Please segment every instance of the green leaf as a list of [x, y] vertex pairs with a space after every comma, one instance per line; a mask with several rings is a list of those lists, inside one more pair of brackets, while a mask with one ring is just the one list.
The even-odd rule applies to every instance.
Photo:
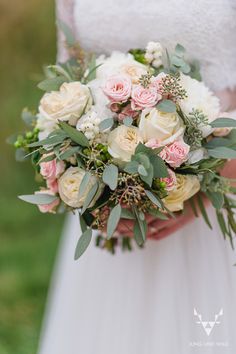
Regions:
[[150, 187], [152, 186], [153, 178], [153, 167], [151, 164], [147, 170], [147, 176], [140, 174], [140, 178]]
[[236, 157], [236, 150], [231, 149], [227, 147], [221, 146], [222, 147], [217, 147], [213, 149], [209, 149], [208, 152], [209, 156], [216, 158], [229, 159], [235, 159]]
[[56, 135], [54, 136], [50, 136], [47, 138], [40, 141], [29, 144], [28, 143], [28, 147], [35, 147], [44, 146], [46, 145], [53, 146], [61, 143], [65, 140], [66, 136], [67, 135]]
[[136, 218], [136, 222], [134, 226], [134, 233], [135, 239], [138, 245], [140, 246], [144, 243], [146, 239], [147, 225], [145, 220], [142, 220], [142, 218], [140, 218], [140, 215], [137, 209], [134, 206], [133, 210]]
[[147, 171], [143, 165], [139, 164], [138, 169], [138, 173], [141, 175], [145, 177], [148, 176], [148, 172]]
[[79, 259], [84, 252], [85, 252], [89, 245], [91, 241], [92, 235], [92, 230], [93, 229], [89, 228], [82, 234], [78, 241], [75, 252], [74, 258], [75, 260]]
[[123, 124], [128, 127], [132, 125], [133, 121], [133, 118], [131, 117], [125, 117], [123, 121]]
[[136, 153], [136, 154], [132, 156], [131, 160], [137, 161], [147, 169], [150, 167], [150, 163], [149, 156], [147, 154], [140, 152], [141, 153]]
[[75, 154], [79, 151], [80, 151], [80, 148], [78, 147], [72, 147], [68, 149], [64, 152], [60, 154], [60, 158], [61, 160], [65, 160], [69, 158]]
[[222, 208], [224, 204], [224, 195], [222, 193], [218, 192], [213, 192], [207, 191], [206, 194], [207, 196], [210, 200], [215, 209], [219, 209], [218, 210]]
[[78, 198], [81, 198], [85, 191], [88, 186], [88, 184], [91, 178], [91, 176], [90, 172], [86, 171], [82, 179], [79, 190]]
[[149, 209], [148, 212], [150, 215], [154, 216], [159, 219], [164, 220], [169, 220], [169, 217], [165, 214], [160, 211], [161, 210], [156, 209], [152, 208], [154, 209]]
[[121, 218], [133, 220], [135, 219], [135, 217], [132, 212], [128, 209], [124, 208], [122, 208], [121, 213]]
[[69, 46], [74, 46], [76, 44], [76, 40], [70, 27], [64, 22], [58, 19], [57, 24], [59, 28], [63, 33], [65, 35], [66, 41]]
[[113, 164], [111, 164], [106, 166], [103, 172], [103, 174], [102, 178], [104, 183], [108, 185], [111, 190], [115, 190], [117, 186], [118, 180], [118, 167]]
[[114, 119], [112, 118], [108, 118], [103, 120], [102, 120], [99, 125], [100, 132], [101, 131], [103, 131], [108, 129], [112, 127], [114, 123]]
[[26, 202], [33, 204], [40, 205], [44, 205], [49, 204], [53, 202], [57, 199], [57, 197], [52, 195], [40, 193], [41, 194], [25, 195], [18, 196], [18, 198]]
[[227, 138], [224, 138], [220, 137], [218, 138], [214, 138], [208, 142], [204, 145], [204, 148], [209, 149], [213, 149], [217, 147], [225, 147], [236, 144], [236, 142], [233, 141]]
[[194, 198], [193, 197], [189, 199], [189, 203], [192, 209], [195, 216], [196, 217], [198, 217], [198, 214], [197, 209], [195, 205]]
[[61, 128], [65, 131], [69, 138], [76, 143], [84, 147], [89, 147], [89, 141], [82, 132], [81, 132], [64, 122], [60, 122], [59, 124]]
[[130, 174], [134, 174], [138, 173], [138, 168], [139, 164], [138, 161], [132, 161], [128, 162], [125, 166], [124, 171]]
[[79, 213], [80, 226], [83, 233], [87, 230], [88, 226], [86, 223], [85, 218]]
[[224, 237], [228, 234], [227, 227], [225, 222], [223, 213], [218, 210], [216, 210], [216, 214], [219, 225], [224, 236]]
[[149, 190], [145, 190], [145, 192], [147, 196], [150, 200], [151, 202], [157, 206], [162, 209], [163, 208], [163, 204], [160, 199], [161, 198], [159, 198], [150, 191]]
[[47, 79], [46, 79], [40, 82], [37, 86], [40, 89], [47, 92], [56, 91], [58, 91], [63, 83], [69, 81], [64, 78], [66, 77], [58, 76], [53, 78]]
[[197, 195], [197, 199], [199, 207], [199, 208], [204, 219], [206, 223], [209, 227], [211, 230], [212, 228], [212, 226], [208, 217], [205, 207], [200, 194]]
[[171, 58], [171, 63], [177, 67], [181, 67], [185, 65], [185, 61], [181, 58], [175, 55], [174, 54]]
[[215, 128], [228, 127], [232, 128], [236, 128], [236, 120], [231, 118], [217, 118], [217, 119], [210, 123], [211, 127]]
[[19, 148], [19, 150], [18, 148], [15, 152], [15, 157], [16, 161], [20, 162], [24, 162], [26, 160], [26, 156], [27, 157], [24, 149]]
[[184, 55], [186, 51], [184, 47], [182, 45], [178, 44], [177, 44], [175, 48], [175, 54], [179, 56], [179, 57], [183, 57], [183, 55]]
[[188, 74], [191, 70], [191, 68], [189, 64], [185, 62], [185, 64], [181, 66], [180, 70], [185, 74]]
[[168, 171], [167, 167], [165, 163], [160, 157], [156, 155], [153, 155], [149, 158], [153, 167], [154, 175], [155, 178], [161, 178], [168, 177]]
[[174, 102], [170, 100], [166, 99], [167, 100], [164, 100], [157, 104], [157, 106], [156, 106], [159, 111], [168, 113], [172, 113], [176, 112], [176, 106]]
[[32, 127], [35, 124], [36, 120], [36, 116], [30, 112], [26, 107], [22, 112], [21, 117], [25, 124]]
[[115, 231], [120, 219], [121, 215], [121, 208], [120, 204], [117, 204], [111, 211], [108, 219], [107, 226], [107, 239], [110, 239]]
[[99, 185], [97, 181], [93, 186], [88, 193], [86, 198], [84, 202], [84, 204], [82, 208], [81, 214], [83, 214], [90, 205], [92, 202], [98, 190]]

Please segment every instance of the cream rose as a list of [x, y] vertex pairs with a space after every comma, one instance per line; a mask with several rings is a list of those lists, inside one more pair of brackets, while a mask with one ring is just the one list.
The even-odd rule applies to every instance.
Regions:
[[161, 143], [161, 145], [166, 145], [172, 143], [179, 138], [183, 137], [184, 133], [184, 127], [182, 121], [176, 113], [165, 113], [160, 111], [155, 108], [151, 109], [146, 109], [142, 112], [139, 124], [139, 130], [142, 137], [145, 142], [149, 141], [150, 139], [154, 139]]
[[142, 138], [138, 129], [138, 128], [131, 126], [133, 127], [128, 127], [124, 125], [122, 125], [111, 131], [108, 137], [108, 150], [111, 155], [112, 156], [119, 161], [123, 162], [127, 162], [131, 160], [131, 156], [134, 154], [136, 146], [137, 146], [139, 142], [143, 142]]
[[121, 66], [120, 71], [121, 73], [126, 75], [130, 77], [133, 84], [138, 84], [140, 79], [142, 75], [146, 75], [147, 74], [147, 70], [146, 66], [134, 60], [133, 62], [129, 62]]
[[193, 175], [184, 175], [176, 174], [176, 181], [175, 188], [169, 192], [168, 196], [164, 199], [163, 200], [163, 201], [165, 205], [169, 210], [173, 212], [182, 210], [184, 207], [184, 202], [189, 199], [194, 195], [200, 190], [200, 183], [198, 177]]
[[[85, 200], [89, 192], [98, 180], [95, 176], [91, 176], [91, 177], [83, 194], [79, 199], [79, 189], [83, 178], [86, 172], [82, 169], [77, 167], [71, 167], [59, 178], [58, 183], [59, 194], [62, 200], [68, 205], [74, 208], [78, 208], [82, 207]], [[103, 188], [103, 184], [99, 184], [99, 187], [94, 199], [93, 198], [93, 203], [90, 204], [90, 207], [92, 207], [101, 194]]]
[[71, 82], [69, 83], [63, 83], [61, 86], [59, 91], [54, 91], [45, 94], [42, 98], [40, 102], [39, 111], [40, 115], [50, 120], [56, 121], [60, 120], [65, 121], [69, 121], [71, 125], [75, 125], [77, 121], [85, 110], [86, 113], [91, 107], [92, 103], [92, 99], [89, 88], [79, 82]]

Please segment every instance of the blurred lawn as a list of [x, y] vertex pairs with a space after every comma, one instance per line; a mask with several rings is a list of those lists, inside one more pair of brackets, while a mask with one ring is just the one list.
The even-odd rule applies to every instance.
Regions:
[[14, 161], [14, 148], [5, 144], [6, 137], [24, 127], [19, 117], [22, 107], [27, 105], [31, 108], [36, 108], [41, 93], [36, 87], [37, 75], [42, 73], [42, 65], [55, 62], [56, 42], [54, 7], [54, 0], [0, 0], [0, 27], [1, 61], [0, 70], [1, 84], [0, 101], [2, 126], [0, 132], [0, 154], [1, 162], [0, 185], [1, 189], [0, 206], [0, 223], [1, 227], [0, 242], [0, 354], [34, 354], [36, 350], [49, 280], [51, 273], [63, 221], [61, 217], [40, 214], [36, 207], [27, 204], [18, 200], [16, 195], [32, 193], [38, 187], [34, 181], [33, 171], [28, 163], [18, 163]]

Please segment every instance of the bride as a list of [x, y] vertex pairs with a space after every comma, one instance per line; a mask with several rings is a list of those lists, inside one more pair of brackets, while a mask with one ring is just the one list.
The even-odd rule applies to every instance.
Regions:
[[[70, 217], [67, 221], [49, 298], [49, 302], [39, 350], [39, 354], [151, 354], [228, 353], [232, 354], [236, 353], [236, 269], [232, 266], [236, 261], [235, 253], [223, 239], [214, 216], [213, 210], [208, 210], [215, 230], [209, 230], [201, 218], [183, 226], [185, 222], [175, 225], [177, 230], [170, 236], [159, 241], [149, 240], [144, 249], [129, 253], [118, 252], [114, 257], [92, 245], [79, 261], [75, 262], [73, 258], [74, 250], [81, 230], [76, 216]], [[57, 15], [71, 27], [83, 48], [100, 53], [145, 46], [148, 41], [155, 40], [165, 43], [170, 49], [178, 42], [184, 45], [189, 53], [201, 62], [203, 79], [220, 97], [225, 111], [236, 109], [236, 16], [236, 6], [233, 0], [200, 0], [196, 1], [182, 0], [118, 0], [58, 0]], [[59, 35], [59, 61], [66, 60], [67, 52]], [[231, 170], [231, 175], [236, 177], [236, 170]]]

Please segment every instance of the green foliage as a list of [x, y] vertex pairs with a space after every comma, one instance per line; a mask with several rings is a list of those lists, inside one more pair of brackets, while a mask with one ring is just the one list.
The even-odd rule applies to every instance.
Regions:
[[90, 229], [85, 230], [82, 234], [78, 241], [75, 252], [74, 258], [75, 260], [79, 259], [86, 250], [88, 247], [91, 241], [92, 237], [92, 229], [88, 228]]
[[156, 106], [159, 111], [167, 113], [172, 113], [176, 112], [176, 106], [174, 102], [170, 100], [166, 99], [157, 104], [157, 106]]
[[121, 209], [122, 211], [120, 204], [118, 204], [111, 210], [107, 223], [107, 239], [110, 239], [115, 231], [121, 217]]
[[60, 122], [59, 124], [60, 126], [70, 139], [74, 142], [81, 146], [85, 147], [89, 147], [89, 141], [82, 132], [79, 131], [71, 126], [65, 122]]
[[232, 128], [236, 128], [236, 120], [231, 118], [217, 118], [217, 119], [210, 123], [211, 127], [215, 128], [228, 127]]
[[118, 167], [113, 164], [111, 164], [106, 166], [103, 172], [103, 177], [102, 175], [103, 181], [103, 182], [109, 186], [111, 190], [115, 190], [117, 186], [118, 180]]
[[51, 203], [54, 202], [57, 198], [58, 197], [47, 194], [35, 194], [31, 195], [22, 195], [18, 197], [20, 199], [24, 201], [32, 204], [41, 205], [46, 205]]
[[139, 49], [133, 49], [129, 50], [129, 53], [132, 54], [135, 60], [143, 64], [147, 64], [145, 57], [145, 50]]
[[108, 118], [103, 120], [102, 120], [100, 124], [99, 123], [99, 128], [101, 132], [107, 130], [105, 129], [109, 129], [113, 126], [114, 122], [114, 119], [112, 118]]

